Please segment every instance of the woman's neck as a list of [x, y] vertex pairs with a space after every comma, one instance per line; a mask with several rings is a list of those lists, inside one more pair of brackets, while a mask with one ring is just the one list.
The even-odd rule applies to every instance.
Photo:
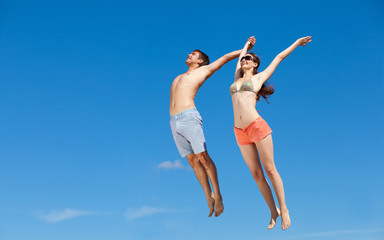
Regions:
[[245, 79], [251, 79], [253, 75], [253, 68], [252, 70], [246, 71], [244, 72], [243, 77]]

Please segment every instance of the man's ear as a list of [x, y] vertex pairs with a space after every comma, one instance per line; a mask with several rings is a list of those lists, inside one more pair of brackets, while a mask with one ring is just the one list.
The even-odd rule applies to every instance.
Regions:
[[198, 59], [198, 63], [200, 67], [203, 62], [203, 59]]

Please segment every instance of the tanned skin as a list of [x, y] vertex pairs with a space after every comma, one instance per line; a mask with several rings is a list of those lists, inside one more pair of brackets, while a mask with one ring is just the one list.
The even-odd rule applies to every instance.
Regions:
[[[281, 216], [281, 224], [283, 231], [290, 227], [291, 223], [288, 209], [286, 205], [283, 183], [275, 165], [273, 151], [272, 135], [270, 134], [255, 144], [241, 145], [239, 147], [244, 159], [250, 170], [271, 212], [271, 218], [267, 228], [271, 229], [275, 226], [277, 217]], [[297, 39], [292, 45], [276, 56], [269, 66], [262, 72], [254, 74], [254, 68], [258, 67], [257, 63], [252, 60], [246, 60], [241, 58], [246, 55], [253, 56], [247, 53], [248, 45], [254, 45], [255, 39], [249, 38], [243, 49], [238, 61], [235, 74], [235, 85], [238, 89], [246, 80], [251, 80], [253, 84], [255, 92], [246, 91], [233, 93], [232, 97], [234, 113], [234, 125], [238, 128], [244, 128], [261, 115], [255, 109], [257, 101], [255, 93], [259, 91], [264, 83], [269, 79], [279, 64], [299, 46], [303, 46], [312, 41], [310, 36]], [[277, 199], [279, 203], [280, 209], [276, 206], [272, 193], [271, 188], [265, 177], [262, 167], [263, 167], [273, 186]], [[241, 69], [244, 72], [242, 77], [240, 73]]]
[[[180, 75], [175, 78], [172, 84], [170, 94], [170, 115], [174, 115], [191, 108], [195, 107], [194, 100], [197, 92], [206, 80], [211, 76], [225, 64], [239, 56], [242, 50], [238, 50], [227, 54], [218, 59], [209, 65], [201, 66], [203, 61], [200, 57], [200, 53], [196, 51], [189, 54], [185, 62], [188, 67], [188, 71]], [[216, 167], [206, 150], [204, 152], [196, 154], [193, 153], [186, 156], [187, 159], [194, 171], [199, 182], [203, 188], [210, 211], [208, 216], [211, 217], [214, 211], [217, 218], [223, 212], [224, 208], [222, 198], [219, 187], [217, 172]], [[210, 181], [213, 188], [213, 193], [212, 191], [209, 182]], [[251, 44], [248, 50], [252, 48]]]

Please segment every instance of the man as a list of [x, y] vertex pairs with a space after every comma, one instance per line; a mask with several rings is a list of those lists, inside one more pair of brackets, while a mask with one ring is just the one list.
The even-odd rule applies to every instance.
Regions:
[[[172, 83], [170, 95], [170, 124], [175, 142], [181, 156], [186, 158], [194, 170], [197, 178], [203, 188], [208, 204], [210, 210], [209, 217], [215, 212], [216, 217], [220, 215], [224, 209], [221, 193], [220, 192], [216, 168], [214, 163], [208, 154], [202, 126], [202, 119], [195, 107], [194, 100], [197, 92], [204, 82], [225, 64], [239, 56], [242, 50], [235, 51], [227, 54], [210, 64], [208, 56], [199, 50], [195, 50], [187, 56], [186, 63], [188, 67], [188, 71], [176, 77]], [[249, 40], [251, 43], [248, 51], [253, 47], [255, 40], [252, 36]], [[214, 194], [211, 189], [208, 178], [213, 186]]]

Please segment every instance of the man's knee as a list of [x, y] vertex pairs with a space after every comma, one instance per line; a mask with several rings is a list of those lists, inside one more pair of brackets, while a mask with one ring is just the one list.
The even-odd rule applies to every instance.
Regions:
[[199, 158], [196, 155], [192, 153], [193, 154], [191, 154], [187, 156], [186, 157], [189, 163], [194, 170], [196, 166], [196, 164], [200, 163], [199, 162]]
[[198, 159], [206, 169], [211, 168], [212, 165], [214, 164], [212, 160], [206, 151], [198, 154], [196, 154], [198, 158]]

